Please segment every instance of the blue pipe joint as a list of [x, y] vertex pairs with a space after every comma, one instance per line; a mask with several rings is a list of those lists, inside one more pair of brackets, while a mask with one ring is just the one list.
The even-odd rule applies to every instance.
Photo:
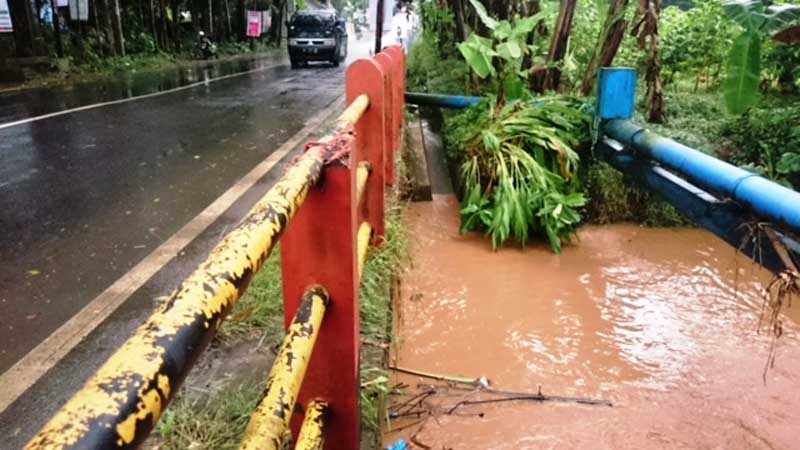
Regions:
[[635, 108], [636, 80], [637, 76], [636, 70], [631, 68], [619, 68], [605, 67], [598, 70], [597, 107], [597, 115], [601, 120], [622, 119], [632, 119]]
[[422, 106], [434, 106], [452, 109], [465, 109], [479, 103], [484, 99], [480, 97], [469, 96], [451, 95], [411, 92], [405, 92], [405, 102], [409, 104], [414, 104]]
[[612, 120], [604, 125], [604, 133], [614, 139], [678, 173], [699, 187], [732, 199], [753, 211], [769, 221], [787, 226], [796, 233], [800, 233], [800, 193], [706, 154], [644, 129], [626, 120]]

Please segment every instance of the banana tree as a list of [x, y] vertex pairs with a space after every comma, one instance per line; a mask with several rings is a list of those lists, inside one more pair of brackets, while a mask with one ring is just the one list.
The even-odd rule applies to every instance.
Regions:
[[497, 104], [501, 106], [508, 100], [519, 99], [525, 95], [525, 81], [527, 74], [521, 69], [524, 56], [533, 52], [533, 48], [527, 44], [527, 37], [537, 26], [544, 16], [540, 13], [522, 18], [516, 17], [512, 20], [497, 20], [489, 15], [483, 5], [478, 0], [469, 0], [481, 21], [489, 31], [491, 37], [483, 37], [473, 32], [464, 42], [458, 44], [458, 48], [469, 66], [480, 79], [496, 78]]
[[741, 114], [757, 102], [761, 68], [761, 47], [765, 39], [789, 27], [800, 19], [800, 5], [778, 4], [768, 5], [761, 0], [724, 0], [723, 7], [728, 16], [745, 29], [736, 39], [728, 55], [726, 79], [724, 85], [724, 92], [727, 109], [731, 114]]

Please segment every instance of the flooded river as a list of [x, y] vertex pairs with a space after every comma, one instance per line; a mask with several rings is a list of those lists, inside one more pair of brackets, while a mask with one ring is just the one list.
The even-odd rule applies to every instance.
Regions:
[[[756, 333], [761, 306], [760, 290], [770, 276], [708, 232], [695, 229], [652, 229], [623, 225], [582, 228], [577, 241], [557, 257], [543, 244], [492, 251], [488, 240], [478, 235], [458, 236], [458, 205], [453, 197], [438, 197], [434, 202], [413, 204], [406, 211], [415, 263], [403, 280], [402, 294], [396, 309], [398, 342], [392, 362], [402, 368], [452, 376], [489, 378], [492, 388], [520, 392], [610, 400], [614, 407], [558, 402], [517, 401], [455, 406], [459, 401], [489, 398], [468, 386], [454, 389], [439, 388], [412, 409], [426, 413], [407, 415], [391, 422], [386, 442], [413, 438], [414, 448], [450, 449], [627, 448], [742, 449], [800, 448], [800, 344], [797, 340], [800, 305], [794, 307], [784, 325], [785, 336], [778, 342], [776, 366], [762, 379], [770, 341], [766, 335]], [[407, 395], [393, 398], [394, 410], [412, 410], [402, 403], [437, 381], [398, 373], [395, 381], [405, 383]]]

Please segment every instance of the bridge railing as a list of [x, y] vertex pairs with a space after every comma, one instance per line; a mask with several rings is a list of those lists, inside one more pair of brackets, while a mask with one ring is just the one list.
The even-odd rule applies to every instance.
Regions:
[[206, 260], [181, 284], [152, 316], [123, 344], [25, 447], [29, 449], [95, 449], [136, 448], [143, 442], [222, 323], [280, 239], [286, 336], [269, 374], [266, 389], [241, 443], [241, 449], [281, 449], [290, 426], [298, 449], [355, 449], [360, 447], [359, 412], [359, 313], [358, 286], [369, 244], [380, 245], [384, 235], [384, 187], [395, 184], [394, 155], [399, 150], [403, 120], [404, 53], [400, 47], [389, 47], [373, 58], [356, 61], [346, 71], [347, 110], [339, 117], [333, 134], [307, 146], [306, 150], [233, 231], [213, 249]]

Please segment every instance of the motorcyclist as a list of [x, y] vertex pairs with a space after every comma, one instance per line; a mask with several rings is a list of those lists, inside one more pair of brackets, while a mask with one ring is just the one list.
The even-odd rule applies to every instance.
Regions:
[[202, 30], [198, 32], [197, 47], [199, 56], [200, 56], [206, 59], [216, 56], [216, 46], [205, 34]]

